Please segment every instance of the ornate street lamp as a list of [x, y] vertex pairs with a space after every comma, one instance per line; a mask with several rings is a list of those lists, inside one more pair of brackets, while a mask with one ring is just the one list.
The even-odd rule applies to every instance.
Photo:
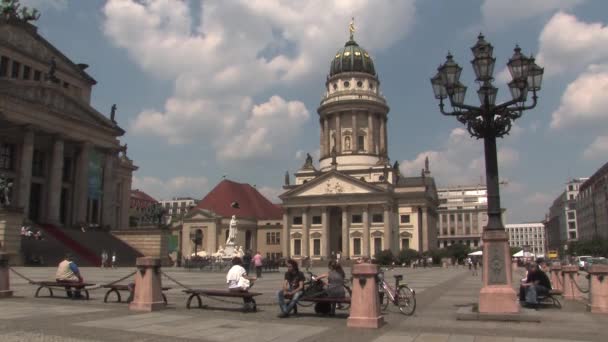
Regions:
[[[480, 292], [479, 313], [513, 313], [519, 311], [515, 292], [512, 287], [511, 264], [508, 241], [508, 236], [505, 231], [501, 216], [496, 139], [509, 133], [513, 121], [521, 117], [523, 111], [535, 108], [537, 101], [537, 93], [540, 89], [544, 70], [536, 64], [534, 58], [525, 56], [517, 45], [507, 65], [513, 80], [509, 84], [512, 100], [496, 105], [495, 102], [498, 89], [492, 85], [495, 60], [492, 45], [485, 41], [484, 36], [480, 33], [477, 43], [471, 49], [475, 58], [471, 61], [478, 82], [480, 86], [477, 92], [481, 106], [472, 106], [464, 103], [466, 88], [459, 80], [462, 69], [454, 60], [452, 55], [448, 53], [445, 63], [438, 68], [438, 72], [431, 80], [435, 98], [439, 100], [439, 107], [442, 114], [452, 116], [465, 125], [472, 136], [484, 140], [488, 205], [487, 207], [488, 223], [483, 232], [483, 287]], [[445, 111], [444, 99], [448, 98], [453, 111]], [[532, 103], [526, 106], [529, 91], [532, 96]]]

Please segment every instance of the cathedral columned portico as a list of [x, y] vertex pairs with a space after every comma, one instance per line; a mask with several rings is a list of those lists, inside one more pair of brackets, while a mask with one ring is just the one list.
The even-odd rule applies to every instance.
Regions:
[[283, 202], [283, 255], [296, 258], [326, 259], [340, 254], [342, 258], [372, 257], [385, 249], [395, 253], [404, 248], [411, 248], [422, 251], [434, 247], [436, 243], [436, 209], [438, 204], [436, 188], [427, 163], [419, 177], [404, 177], [400, 172], [398, 162], [391, 165], [388, 155], [388, 140], [387, 127], [389, 107], [380, 90], [380, 83], [371, 56], [353, 40], [354, 26], [350, 25], [351, 36], [344, 46], [332, 57], [329, 74], [325, 83], [325, 94], [318, 109], [320, 133], [320, 155], [318, 168], [314, 164], [310, 154], [295, 175], [295, 180], [292, 185], [290, 175], [286, 175], [284, 192], [280, 197]]

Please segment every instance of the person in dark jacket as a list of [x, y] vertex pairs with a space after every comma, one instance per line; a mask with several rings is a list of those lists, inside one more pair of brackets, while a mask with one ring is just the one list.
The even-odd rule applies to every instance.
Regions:
[[533, 262], [529, 264], [528, 273], [525, 281], [520, 285], [520, 301], [525, 302], [525, 304], [534, 307], [538, 305], [538, 296], [547, 295], [552, 288], [550, 281], [546, 273], [541, 270], [537, 263]]

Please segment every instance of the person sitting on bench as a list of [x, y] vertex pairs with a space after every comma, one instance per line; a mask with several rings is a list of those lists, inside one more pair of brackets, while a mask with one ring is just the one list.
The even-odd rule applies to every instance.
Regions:
[[[232, 260], [232, 266], [227, 274], [226, 279], [228, 285], [229, 291], [234, 292], [247, 292], [250, 287], [253, 286], [252, 282], [257, 278], [252, 278], [248, 277], [246, 271], [242, 265], [243, 263], [241, 257], [234, 257]], [[254, 306], [252, 297], [243, 297], [244, 305], [245, 310], [253, 310]]]
[[[328, 297], [341, 298], [345, 298], [345, 290], [344, 286], [345, 282], [345, 273], [340, 264], [335, 260], [330, 260], [328, 264], [329, 271], [327, 273], [320, 275], [312, 280], [327, 278], [327, 282], [326, 291]], [[336, 303], [331, 303], [331, 305], [329, 312], [330, 315], [335, 315]]]
[[[80, 273], [77, 265], [73, 262], [71, 253], [66, 253], [64, 260], [59, 263], [55, 278], [57, 282], [78, 284], [84, 282], [84, 280]], [[66, 286], [66, 291], [68, 297], [72, 298], [71, 286]], [[82, 298], [79, 290], [75, 289], [74, 293], [73, 298]]]
[[[287, 271], [284, 277], [283, 288], [277, 293], [278, 301], [281, 311], [280, 318], [285, 318], [289, 316], [290, 311], [294, 308], [297, 303], [298, 299], [302, 296], [303, 292], [305, 278], [303, 273], [299, 271], [297, 262], [290, 258], [287, 262]], [[291, 297], [291, 301], [287, 306], [285, 303], [285, 297], [287, 296]]]
[[520, 301], [529, 306], [534, 307], [538, 306], [538, 296], [546, 296], [552, 288], [550, 281], [546, 274], [540, 269], [537, 263], [534, 262], [530, 263], [526, 280], [520, 285]]

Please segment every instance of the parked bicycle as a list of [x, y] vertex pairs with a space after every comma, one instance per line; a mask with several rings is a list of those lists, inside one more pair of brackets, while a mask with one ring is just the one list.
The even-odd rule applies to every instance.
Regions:
[[[316, 275], [311, 272], [307, 269], [305, 272], [308, 276], [304, 283], [303, 293], [302, 297], [324, 297], [328, 295], [322, 280], [316, 278]], [[309, 307], [316, 303], [308, 301], [298, 301], [297, 305], [304, 307]], [[350, 304], [346, 303], [342, 303], [335, 307], [339, 310], [349, 310]], [[351, 297], [352, 291], [350, 287], [345, 283], [344, 286], [346, 296], [349, 298]]]
[[380, 300], [381, 307], [383, 311], [387, 309], [389, 304], [391, 303], [399, 308], [400, 312], [405, 315], [411, 315], [415, 312], [416, 304], [415, 291], [406, 284], [399, 284], [403, 279], [403, 275], [394, 275], [395, 281], [395, 287], [391, 286], [384, 278], [384, 269], [381, 269], [378, 275], [378, 280]]

